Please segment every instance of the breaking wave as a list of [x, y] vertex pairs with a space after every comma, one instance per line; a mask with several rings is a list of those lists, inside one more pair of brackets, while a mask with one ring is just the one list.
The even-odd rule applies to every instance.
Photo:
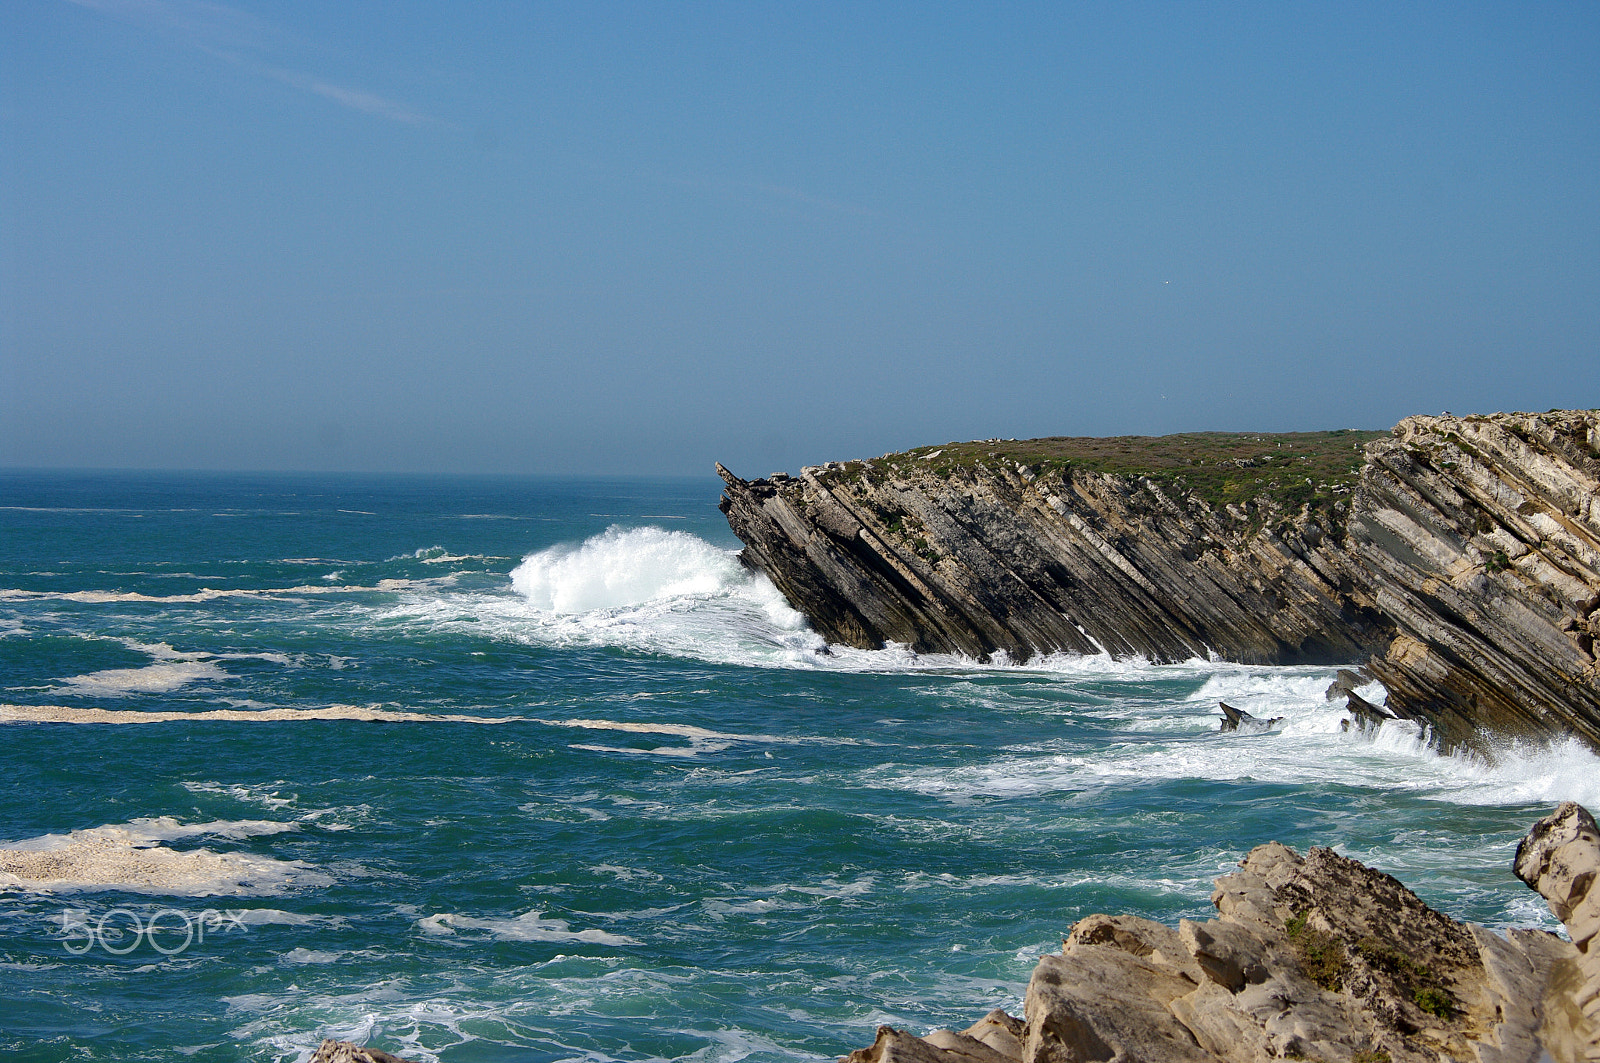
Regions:
[[556, 546], [528, 556], [511, 574], [512, 586], [537, 608], [554, 613], [573, 614], [633, 606], [665, 598], [714, 595], [749, 582], [735, 555], [690, 534], [653, 527], [626, 529], [615, 526], [577, 546]]

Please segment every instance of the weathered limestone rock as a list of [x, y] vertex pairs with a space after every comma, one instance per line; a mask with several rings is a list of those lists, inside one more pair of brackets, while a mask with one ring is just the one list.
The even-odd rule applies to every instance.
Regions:
[[[812, 467], [797, 476], [744, 481], [717, 465], [727, 487], [720, 506], [745, 546], [743, 562], [764, 572], [828, 641], [869, 648], [900, 642], [917, 651], [1025, 657], [1055, 651], [1143, 656], [1159, 663], [1213, 655], [1244, 663], [1348, 663], [1363, 660], [1387, 689], [1390, 713], [1427, 724], [1446, 745], [1479, 741], [1485, 731], [1547, 740], [1573, 734], [1600, 749], [1600, 412], [1555, 411], [1545, 414], [1407, 418], [1385, 439], [1372, 442], [1342, 523], [1310, 507], [1294, 512], [1266, 499], [1248, 513], [1230, 505], [1217, 509], [1151, 479], [1070, 468], [1042, 473], [1004, 460], [943, 468], [925, 460]], [[1329, 691], [1354, 698], [1354, 672]]]
[[380, 1050], [331, 1039], [323, 1040], [308, 1063], [407, 1063], [407, 1061]]
[[1022, 1038], [1025, 1033], [1024, 1023], [997, 1008], [977, 1023], [960, 1033], [940, 1029], [922, 1038], [884, 1026], [878, 1026], [875, 1043], [869, 1048], [857, 1050], [845, 1058], [852, 1063], [1015, 1063], [1022, 1058]]
[[[1074, 926], [1060, 954], [1042, 958], [1027, 989], [1024, 1023], [998, 1011], [961, 1035], [941, 1030], [922, 1038], [881, 1026], [874, 1046], [847, 1056], [847, 1063], [1087, 1063], [1094, 1060], [1121, 1063], [1254, 1063], [1299, 1058], [1335, 1063], [1540, 1063], [1600, 1062], [1600, 886], [1600, 831], [1584, 810], [1566, 804], [1534, 828], [1517, 853], [1517, 873], [1544, 895], [1572, 932], [1574, 944], [1540, 931], [1514, 931], [1504, 936], [1436, 913], [1396, 880], [1325, 848], [1302, 856], [1274, 842], [1254, 849], [1236, 872], [1218, 879], [1213, 897], [1218, 919], [1181, 922], [1176, 930], [1138, 917], [1091, 915]], [[979, 1028], [1004, 1031], [1004, 1036], [980, 1042]]]
[[1565, 924], [1573, 944], [1572, 953], [1563, 957], [1556, 971], [1560, 1005], [1550, 1009], [1545, 1035], [1553, 1057], [1560, 1063], [1600, 1061], [1600, 923], [1600, 829], [1587, 810], [1569, 801], [1535, 825], [1518, 847], [1514, 864], [1517, 876], [1543, 896], [1554, 914]]

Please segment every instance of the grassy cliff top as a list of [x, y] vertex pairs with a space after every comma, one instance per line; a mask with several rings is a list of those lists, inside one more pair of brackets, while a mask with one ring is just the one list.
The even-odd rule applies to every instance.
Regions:
[[1348, 430], [1273, 434], [1208, 432], [1163, 436], [1055, 437], [1027, 440], [986, 440], [921, 447], [872, 461], [896, 467], [917, 463], [942, 476], [958, 468], [999, 463], [1027, 466], [1042, 476], [1072, 470], [1149, 478], [1178, 493], [1196, 495], [1214, 507], [1246, 503], [1264, 495], [1289, 508], [1327, 506], [1353, 488], [1362, 465], [1364, 445], [1389, 432]]

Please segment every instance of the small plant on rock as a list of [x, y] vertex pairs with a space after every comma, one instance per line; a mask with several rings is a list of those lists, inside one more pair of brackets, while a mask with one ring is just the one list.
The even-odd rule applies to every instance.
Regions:
[[1307, 976], [1319, 986], [1330, 991], [1337, 991], [1342, 988], [1347, 972], [1347, 961], [1343, 947], [1334, 937], [1307, 924], [1309, 912], [1297, 914], [1286, 922], [1286, 930]]
[[1436, 987], [1429, 986], [1416, 989], [1413, 994], [1413, 1002], [1422, 1010], [1439, 1018], [1448, 1020], [1454, 1017], [1457, 1011], [1454, 999], [1445, 991]]

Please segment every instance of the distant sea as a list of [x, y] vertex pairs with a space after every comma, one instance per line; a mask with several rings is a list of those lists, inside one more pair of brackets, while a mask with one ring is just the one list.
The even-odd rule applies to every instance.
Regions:
[[[875, 1026], [964, 1026], [997, 1005], [1017, 1013], [1031, 967], [1086, 913], [1124, 911], [1168, 922], [1208, 914], [1210, 883], [1259, 842], [1331, 846], [1397, 876], [1446, 913], [1496, 927], [1557, 925], [1508, 869], [1517, 837], [1560, 798], [1600, 805], [1600, 760], [1576, 747], [1504, 750], [1494, 762], [1436, 755], [1402, 724], [1376, 734], [1342, 733], [1340, 705], [1323, 698], [1334, 670], [1060, 657], [1013, 664], [826, 647], [767, 582], [740, 569], [713, 480], [551, 479], [2, 472], [0, 483], [0, 1055], [17, 1060], [304, 1060], [325, 1035], [366, 1042], [418, 1061], [822, 1061], [871, 1042]], [[1284, 723], [1262, 734], [1219, 734], [1217, 700]]]

